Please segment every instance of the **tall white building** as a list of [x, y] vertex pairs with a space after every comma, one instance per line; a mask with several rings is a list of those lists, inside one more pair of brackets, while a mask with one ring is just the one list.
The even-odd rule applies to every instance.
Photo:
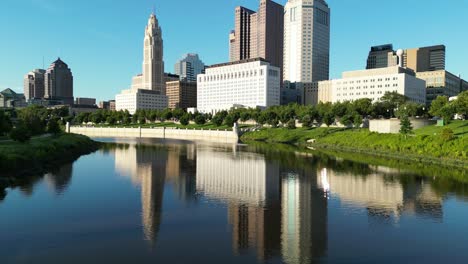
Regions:
[[143, 73], [133, 77], [131, 89], [124, 90], [116, 96], [116, 110], [127, 110], [132, 114], [139, 109], [162, 109], [167, 108], [167, 98], [165, 95], [164, 68], [163, 55], [163, 46], [162, 31], [155, 14], [151, 14], [146, 27], [144, 41]]
[[175, 74], [180, 76], [180, 80], [185, 81], [192, 82], [196, 82], [197, 78], [197, 75], [203, 73], [205, 68], [205, 64], [200, 60], [198, 54], [188, 53], [190, 54], [187, 54], [182, 58], [175, 64], [174, 69]]
[[377, 101], [387, 92], [396, 92], [409, 98], [410, 101], [420, 104], [425, 104], [426, 100], [426, 82], [415, 77], [415, 73], [411, 70], [396, 66], [392, 67], [344, 72], [341, 79], [322, 81], [308, 87], [306, 91], [306, 102], [309, 104], [315, 104], [321, 101], [326, 102], [352, 101], [364, 98], [368, 98]]
[[330, 9], [325, 0], [289, 0], [285, 6], [284, 15], [284, 68], [283, 66], [284, 81], [292, 83], [310, 83], [329, 79], [329, 61], [330, 39]]
[[197, 90], [197, 110], [203, 113], [213, 113], [224, 110], [228, 110], [233, 107], [249, 107], [253, 108], [258, 107], [268, 107], [280, 104], [280, 68], [272, 66], [263, 59], [258, 58], [241, 61], [214, 65], [206, 69], [206, 73], [198, 75]]

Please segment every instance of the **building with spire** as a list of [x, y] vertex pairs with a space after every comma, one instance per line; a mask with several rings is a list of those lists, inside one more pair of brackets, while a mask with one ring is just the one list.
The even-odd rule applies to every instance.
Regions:
[[46, 71], [44, 75], [44, 99], [60, 101], [64, 104], [71, 105], [74, 103], [73, 88], [73, 76], [71, 70], [65, 62], [64, 62], [59, 58], [54, 62], [50, 66]]
[[123, 90], [120, 94], [116, 95], [116, 110], [128, 110], [131, 114], [135, 113], [137, 109], [162, 109], [167, 108], [167, 101], [164, 77], [163, 44], [162, 31], [157, 18], [153, 12], [149, 19], [145, 30], [144, 43], [143, 62], [142, 73], [134, 77], [133, 77], [131, 89]]

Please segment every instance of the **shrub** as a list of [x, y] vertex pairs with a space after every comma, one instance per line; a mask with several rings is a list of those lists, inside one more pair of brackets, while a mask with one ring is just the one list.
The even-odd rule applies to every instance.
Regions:
[[442, 130], [441, 137], [442, 139], [446, 141], [449, 141], [454, 139], [455, 138], [454, 133], [455, 132], [451, 129], [449, 128], [445, 128]]
[[11, 130], [10, 134], [10, 138], [15, 141], [23, 143], [29, 141], [31, 137], [31, 135], [27, 128], [23, 125], [21, 125], [23, 124], [19, 125], [15, 128]]
[[354, 116], [354, 118], [353, 122], [355, 127], [360, 127], [362, 125], [363, 121], [363, 119], [361, 115], [359, 114], [358, 114]]
[[47, 132], [55, 135], [60, 133], [61, 131], [60, 127], [56, 119], [54, 118], [53, 118], [49, 120], [47, 126]]
[[204, 116], [200, 114], [196, 116], [195, 119], [195, 123], [198, 125], [204, 125], [206, 122], [206, 120]]
[[413, 133], [413, 128], [410, 121], [408, 116], [407, 115], [403, 115], [400, 121], [400, 133], [406, 136]]
[[296, 124], [294, 123], [296, 123], [294, 119], [290, 119], [287, 123], [287, 128], [290, 129], [296, 129]]
[[221, 126], [224, 121], [223, 117], [220, 115], [216, 114], [212, 119], [211, 122], [217, 126]]
[[187, 126], [189, 123], [189, 116], [188, 114], [184, 114], [180, 119], [180, 124], [184, 126]]
[[310, 115], [306, 115], [302, 118], [301, 122], [303, 126], [304, 127], [308, 127], [308, 128], [312, 127], [313, 123], [312, 117]]
[[229, 116], [228, 114], [224, 120], [224, 124], [229, 127], [233, 127], [235, 122], [235, 119], [233, 115], [229, 114]]

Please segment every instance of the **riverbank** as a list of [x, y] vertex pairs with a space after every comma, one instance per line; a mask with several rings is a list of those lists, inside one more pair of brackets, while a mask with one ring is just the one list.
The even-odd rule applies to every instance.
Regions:
[[59, 166], [65, 163], [74, 161], [79, 157], [94, 152], [99, 148], [100, 144], [85, 136], [72, 134], [59, 134], [59, 135], [42, 138], [35, 138], [26, 143], [10, 142], [0, 142], [0, 187], [8, 186], [20, 181], [27, 176], [40, 174]]
[[[448, 140], [441, 135], [442, 128], [434, 127], [431, 126], [415, 131], [415, 135], [406, 137], [396, 134], [383, 134], [373, 133], [366, 129], [322, 128], [304, 128], [292, 129], [280, 128], [264, 129], [259, 131], [246, 133], [241, 138], [242, 142], [255, 141], [261, 141], [271, 143], [276, 143], [300, 145], [329, 150], [364, 154], [395, 159], [399, 159], [436, 164], [440, 164], [464, 168], [468, 168], [468, 137], [465, 132], [465, 128], [468, 124], [465, 122], [455, 122], [450, 126], [458, 128], [454, 130], [454, 138]], [[309, 139], [314, 141], [308, 143]], [[466, 130], [468, 134], [468, 126]]]

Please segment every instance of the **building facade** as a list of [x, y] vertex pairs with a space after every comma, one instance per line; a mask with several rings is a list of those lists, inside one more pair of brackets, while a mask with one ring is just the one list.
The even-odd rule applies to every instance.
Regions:
[[253, 59], [216, 65], [207, 68], [205, 74], [198, 75], [197, 104], [198, 111], [205, 113], [214, 113], [223, 110], [228, 110], [233, 107], [268, 107], [280, 104], [280, 69], [274, 66], [262, 59], [257, 59]]
[[143, 66], [143, 72], [133, 78], [132, 87], [134, 89], [143, 89], [157, 91], [163, 94], [164, 92], [164, 72], [163, 49], [162, 31], [157, 18], [156, 18], [155, 14], [151, 14], [146, 27], [144, 39]]
[[168, 104], [168, 100], [166, 95], [162, 95], [157, 91], [150, 90], [146, 89], [138, 89], [136, 90], [132, 89], [127, 90], [123, 90], [120, 94], [116, 95], [116, 101], [115, 106], [117, 111], [124, 110], [128, 110], [131, 115], [135, 114], [136, 110], [143, 109], [153, 109], [162, 110], [167, 108]]
[[96, 99], [94, 98], [85, 98], [77, 97], [75, 101], [75, 104], [78, 105], [82, 105], [95, 106], [96, 104]]
[[416, 77], [425, 81], [427, 90], [427, 103], [429, 104], [435, 99], [439, 96], [445, 96], [449, 97], [456, 96], [464, 90], [463, 85], [465, 82], [465, 89], [466, 87], [466, 82], [459, 77], [447, 71], [443, 70], [437, 71], [417, 72]]
[[394, 66], [398, 65], [398, 59], [396, 55], [396, 51], [393, 49], [393, 45], [391, 44], [387, 44], [385, 45], [375, 46], [371, 47], [371, 49], [368, 56], [366, 69], [370, 69], [385, 68]]
[[196, 108], [197, 106], [197, 82], [179, 81], [175, 81], [171, 82], [166, 82], [166, 95], [168, 98], [168, 106], [170, 109], [181, 108], [181, 109]]
[[445, 70], [446, 51], [446, 47], [443, 45], [436, 45], [436, 46], [408, 49], [404, 51], [403, 66], [411, 69], [417, 72], [438, 71]]
[[163, 46], [162, 31], [158, 21], [154, 13], [150, 16], [145, 32], [144, 42], [143, 73], [133, 77], [131, 89], [123, 90], [120, 94], [116, 95], [115, 104], [115, 110], [128, 110], [132, 115], [139, 109], [163, 109], [167, 108], [167, 98], [165, 95], [165, 80], [163, 56]]
[[204, 73], [205, 68], [205, 64], [200, 60], [198, 54], [190, 53], [188, 54], [187, 54], [175, 64], [174, 69], [175, 74], [180, 76], [180, 81], [196, 82], [197, 78], [196, 80], [198, 74]]
[[42, 69], [35, 69], [24, 76], [24, 94], [27, 102], [28, 101], [32, 99], [40, 99], [44, 98], [45, 94], [45, 81], [44, 77], [46, 71]]
[[230, 62], [255, 58], [262, 58], [270, 62], [272, 66], [283, 68], [283, 30], [284, 26], [283, 13], [283, 6], [271, 0], [260, 0], [258, 12], [255, 12], [244, 7], [237, 7], [235, 11], [235, 29], [231, 31], [229, 36], [230, 50]]
[[21, 107], [25, 107], [27, 106], [24, 95], [23, 94], [19, 94], [15, 92], [9, 88], [8, 88], [0, 92], [0, 108], [10, 108]]
[[321, 101], [333, 103], [347, 101], [352, 101], [364, 98], [368, 98], [376, 102], [387, 92], [396, 92], [409, 98], [410, 101], [420, 104], [426, 104], [426, 85], [425, 81], [417, 78], [412, 71], [398, 66], [391, 67], [367, 70], [344, 72], [341, 79], [326, 81], [322, 81], [309, 87], [306, 91], [306, 96], [311, 104], [315, 104]]
[[330, 9], [324, 0], [289, 0], [284, 9], [284, 65], [283, 69], [285, 81], [293, 83], [310, 83], [329, 79], [329, 61], [330, 39]]
[[66, 63], [64, 63], [59, 57], [46, 71], [44, 77], [45, 81], [44, 82], [45, 89], [44, 98], [51, 100], [56, 100], [61, 101], [65, 104], [70, 105], [74, 103], [73, 90], [73, 76], [71, 70]]

